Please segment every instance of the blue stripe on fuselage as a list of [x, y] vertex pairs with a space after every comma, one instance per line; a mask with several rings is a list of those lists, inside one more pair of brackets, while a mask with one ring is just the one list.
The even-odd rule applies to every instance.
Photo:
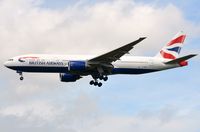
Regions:
[[47, 67], [33, 66], [35, 67], [29, 66], [13, 66], [11, 67], [7, 67], [9, 68], [17, 71], [26, 72], [42, 72], [57, 73], [64, 73], [68, 71], [68, 68], [66, 67]]
[[[66, 67], [41, 67], [37, 66], [39, 67], [35, 66], [34, 67], [28, 66], [17, 66], [13, 67], [7, 67], [9, 68], [17, 71], [26, 72], [37, 72], [52, 73], [68, 73], [68, 68]], [[160, 70], [150, 69], [137, 69], [133, 68], [135, 69], [131, 68], [115, 68], [112, 70], [112, 74], [141, 74], [153, 72], [159, 71]]]
[[112, 70], [112, 74], [141, 74], [153, 72], [159, 71], [160, 70], [150, 69], [137, 69], [133, 68], [135, 69], [131, 68], [115, 68]]

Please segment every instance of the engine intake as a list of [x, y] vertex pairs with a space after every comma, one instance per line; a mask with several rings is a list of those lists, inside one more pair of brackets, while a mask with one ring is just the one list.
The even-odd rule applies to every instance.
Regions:
[[60, 81], [63, 82], [74, 82], [79, 79], [82, 77], [79, 75], [70, 74], [66, 73], [60, 73]]

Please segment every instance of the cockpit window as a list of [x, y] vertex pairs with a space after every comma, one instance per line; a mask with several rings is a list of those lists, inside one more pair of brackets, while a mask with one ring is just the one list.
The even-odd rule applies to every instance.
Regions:
[[13, 59], [8, 59], [8, 61], [13, 61]]
[[25, 62], [24, 58], [19, 58], [18, 61], [21, 62]]

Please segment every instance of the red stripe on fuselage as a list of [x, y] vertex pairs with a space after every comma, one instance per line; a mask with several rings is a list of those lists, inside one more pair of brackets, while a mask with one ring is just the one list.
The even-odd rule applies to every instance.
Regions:
[[40, 57], [20, 57], [20, 59], [38, 59]]
[[161, 49], [160, 54], [161, 54], [163, 58], [170, 59], [176, 59], [176, 57], [171, 54], [167, 53], [162, 50]]
[[170, 46], [176, 43], [183, 43], [185, 39], [186, 35], [182, 35], [180, 36], [175, 39], [170, 41], [167, 45], [168, 46]]

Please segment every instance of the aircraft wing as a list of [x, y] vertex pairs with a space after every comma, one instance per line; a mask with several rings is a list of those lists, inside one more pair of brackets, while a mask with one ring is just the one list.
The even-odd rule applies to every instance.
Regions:
[[129, 53], [130, 50], [133, 49], [134, 46], [146, 38], [147, 37], [142, 37], [137, 40], [125, 45], [121, 47], [106, 53], [102, 55], [96, 57], [89, 60], [87, 61], [90, 63], [94, 62], [97, 63], [105, 63], [109, 64], [120, 59], [120, 57], [121, 57], [126, 54]]

